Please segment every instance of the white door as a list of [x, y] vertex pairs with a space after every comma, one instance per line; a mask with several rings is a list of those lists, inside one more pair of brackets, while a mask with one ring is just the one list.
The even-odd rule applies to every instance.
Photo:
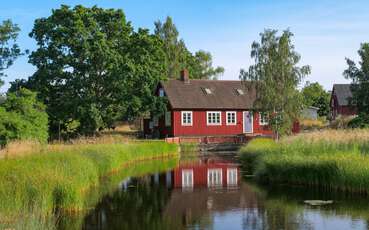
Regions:
[[253, 117], [252, 112], [248, 111], [244, 111], [243, 114], [243, 121], [244, 133], [253, 133]]

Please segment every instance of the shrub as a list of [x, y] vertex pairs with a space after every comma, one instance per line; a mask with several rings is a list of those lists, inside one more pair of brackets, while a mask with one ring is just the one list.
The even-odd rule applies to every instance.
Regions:
[[348, 123], [348, 127], [353, 128], [369, 128], [369, 115], [360, 115], [354, 118], [350, 121]]
[[5, 102], [0, 105], [0, 145], [4, 146], [7, 143], [12, 140], [36, 140], [43, 143], [46, 143], [48, 136], [48, 117], [45, 111], [45, 106], [36, 100], [36, 94], [26, 89], [21, 89], [18, 91], [7, 95]]

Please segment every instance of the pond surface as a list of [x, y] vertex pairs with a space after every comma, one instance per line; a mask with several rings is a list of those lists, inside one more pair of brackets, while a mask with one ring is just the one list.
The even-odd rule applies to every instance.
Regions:
[[[282, 186], [274, 187], [261, 187], [252, 182], [252, 180], [243, 178], [240, 166], [234, 159], [228, 157], [214, 156], [205, 156], [179, 160], [179, 165], [175, 168], [166, 172], [156, 173], [136, 178], [127, 178], [116, 184], [116, 190], [104, 196], [99, 203], [78, 221], [74, 221], [76, 228], [91, 229], [219, 229], [229, 230], [248, 229], [368, 229], [369, 211], [369, 199], [341, 194], [328, 193], [311, 189]], [[333, 200], [333, 204], [322, 206], [312, 206], [304, 204], [305, 200]]]

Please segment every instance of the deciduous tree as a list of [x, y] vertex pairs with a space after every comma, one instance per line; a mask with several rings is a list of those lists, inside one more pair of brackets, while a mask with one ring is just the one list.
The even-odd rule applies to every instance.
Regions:
[[359, 116], [369, 116], [369, 57], [369, 43], [363, 43], [360, 48], [358, 52], [360, 60], [357, 66], [353, 60], [346, 58], [347, 63], [349, 67], [344, 71], [343, 75], [348, 79], [352, 79], [351, 88], [353, 96], [351, 99], [351, 104], [356, 106], [358, 110]]
[[318, 108], [318, 115], [321, 116], [327, 116], [329, 112], [330, 93], [324, 90], [323, 86], [322, 86], [317, 82], [314, 83], [306, 82], [305, 86], [303, 87], [302, 92], [305, 107], [306, 106], [313, 106]]
[[255, 60], [255, 64], [251, 65], [248, 70], [241, 70], [240, 74], [240, 78], [246, 81], [251, 81], [256, 89], [256, 99], [254, 106], [254, 110], [262, 110], [268, 113], [271, 126], [278, 138], [280, 134], [286, 134], [290, 132], [294, 121], [299, 117], [301, 110], [301, 104], [302, 100], [299, 92], [297, 88], [300, 83], [305, 76], [310, 73], [310, 66], [297, 66], [300, 60], [300, 56], [295, 50], [292, 40], [293, 34], [288, 30], [284, 31], [279, 37], [276, 30], [265, 30], [260, 36], [260, 42], [255, 42], [252, 44], [251, 57]]
[[4, 82], [1, 78], [5, 76], [4, 70], [8, 68], [13, 64], [14, 60], [22, 54], [21, 50], [16, 42], [17, 37], [20, 30], [18, 26], [15, 24], [13, 24], [11, 20], [4, 20], [0, 26], [0, 88]]
[[212, 67], [212, 56], [210, 52], [205, 51], [201, 50], [197, 51], [194, 56], [188, 49], [185, 44], [184, 40], [179, 38], [179, 33], [171, 17], [168, 16], [164, 23], [160, 21], [155, 22], [155, 33], [164, 43], [164, 49], [166, 56], [167, 69], [166, 73], [169, 78], [178, 78], [180, 71], [184, 68], [188, 68], [191, 78], [196, 79], [217, 79], [218, 76], [224, 73], [224, 67]]
[[78, 133], [87, 134], [93, 133], [99, 129], [111, 126], [113, 122], [120, 119], [129, 120], [151, 109], [161, 103], [153, 95], [154, 88], [160, 80], [165, 79], [165, 59], [162, 41], [156, 36], [151, 34], [145, 29], [134, 30], [130, 23], [126, 19], [122, 10], [104, 9], [96, 7], [88, 8], [79, 5], [73, 8], [63, 5], [59, 9], [55, 9], [49, 17], [37, 19], [30, 36], [36, 40], [38, 47], [30, 56], [30, 61], [37, 69], [34, 75], [26, 82], [16, 82], [16, 88], [22, 85], [38, 91], [41, 98], [46, 105], [50, 120], [50, 127], [53, 134], [58, 134], [59, 130], [69, 132], [71, 125]]

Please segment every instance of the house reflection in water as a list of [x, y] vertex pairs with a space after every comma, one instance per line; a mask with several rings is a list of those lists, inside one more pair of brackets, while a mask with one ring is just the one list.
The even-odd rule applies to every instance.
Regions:
[[[203, 224], [207, 227], [211, 222], [212, 215], [215, 213], [223, 213], [232, 210], [243, 210], [246, 208], [254, 208], [258, 206], [256, 195], [250, 188], [241, 181], [239, 164], [219, 158], [203, 158], [200, 160], [184, 163], [182, 162], [179, 167], [172, 172], [173, 184], [173, 189], [171, 193], [171, 197], [166, 205], [163, 214], [173, 222], [182, 223], [179, 225], [186, 226], [195, 225], [200, 228]], [[199, 223], [200, 220], [204, 220], [210, 218], [208, 223]]]
[[227, 218], [232, 214], [232, 226], [253, 226], [263, 224], [258, 220], [261, 215], [257, 210], [263, 205], [258, 202], [257, 195], [249, 185], [241, 181], [239, 165], [231, 161], [215, 157], [192, 160], [182, 160], [177, 168], [164, 173], [158, 173], [136, 178], [127, 178], [119, 183], [119, 189], [113, 193], [106, 196], [101, 201], [84, 219], [83, 229], [207, 229], [216, 223], [222, 230], [222, 224], [230, 224]]
[[174, 185], [173, 183], [174, 188], [182, 188], [183, 191], [191, 191], [195, 188], [205, 187], [214, 188], [221, 188], [225, 187], [230, 188], [234, 188], [238, 186], [240, 172], [239, 171], [239, 165], [223, 159], [211, 158], [206, 158], [193, 162], [183, 163], [177, 168], [173, 171]]

